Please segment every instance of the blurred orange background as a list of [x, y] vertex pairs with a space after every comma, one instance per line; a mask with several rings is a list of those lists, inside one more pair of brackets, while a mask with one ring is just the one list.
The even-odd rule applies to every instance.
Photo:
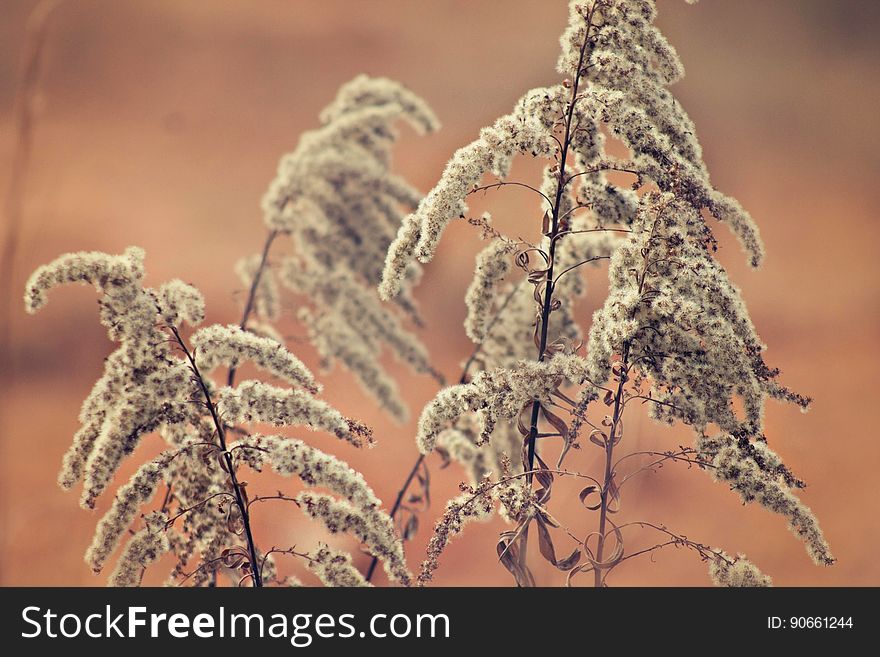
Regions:
[[[52, 16], [13, 284], [12, 361], [0, 380], [0, 583], [7, 585], [98, 585], [82, 558], [99, 515], [79, 509], [76, 496], [55, 486], [56, 468], [77, 426], [77, 413], [111, 348], [97, 320], [94, 291], [81, 287], [56, 290], [47, 309], [35, 317], [25, 316], [17, 299], [31, 270], [64, 252], [82, 250], [120, 251], [132, 244], [146, 248], [149, 285], [178, 276], [200, 288], [208, 300], [208, 322], [236, 322], [243, 293], [231, 267], [237, 258], [260, 249], [264, 235], [258, 203], [283, 152], [289, 151], [342, 83], [362, 72], [399, 79], [425, 98], [444, 122], [439, 134], [423, 139], [406, 130], [396, 155], [396, 169], [425, 191], [434, 184], [450, 154], [510, 107], [526, 89], [557, 81], [554, 67], [567, 9], [563, 0], [452, 0], [144, 1], [81, 0], [62, 2]], [[751, 272], [721, 226], [721, 253], [786, 384], [816, 399], [809, 415], [771, 402], [766, 419], [769, 442], [810, 485], [801, 496], [817, 514], [839, 562], [829, 569], [814, 566], [781, 518], [748, 506], [704, 473], [675, 465], [645, 476], [623, 496], [624, 519], [663, 523], [695, 540], [746, 554], [780, 585], [879, 585], [880, 451], [871, 388], [877, 378], [880, 274], [878, 206], [880, 74], [880, 4], [865, 0], [705, 0], [692, 7], [679, 0], [659, 0], [659, 25], [682, 56], [688, 75], [673, 89], [695, 122], [715, 184], [748, 207], [763, 230], [769, 258], [761, 271]], [[473, 228], [456, 225], [449, 231], [418, 292], [429, 325], [422, 335], [442, 370], [453, 379], [471, 348], [463, 333], [464, 295], [480, 243]], [[389, 505], [415, 456], [414, 421], [399, 427], [380, 414], [342, 370], [323, 376], [327, 400], [374, 427], [380, 445], [362, 453], [320, 437], [304, 436], [362, 470], [381, 498]], [[35, 1], [1, 0], [0, 10], [0, 182], [7, 183], [15, 138], [12, 111], [25, 23]], [[436, 585], [509, 585], [512, 580], [496, 559], [495, 544], [502, 522], [471, 526], [443, 557]], [[706, 568], [692, 552], [668, 547], [649, 558], [627, 562], [608, 578], [611, 585], [707, 585]], [[325, 536], [291, 506], [257, 508], [255, 531], [260, 545], [312, 544]], [[514, 233], [533, 234], [539, 217], [533, 199], [505, 189], [472, 207], [491, 208], [500, 225]], [[416, 569], [437, 515], [463, 475], [455, 465], [439, 471], [437, 456], [430, 458], [434, 502], [406, 553]], [[665, 448], [689, 440], [687, 431], [664, 429], [636, 419], [626, 429], [638, 445]], [[435, 390], [432, 382], [394, 366], [415, 416]], [[565, 496], [562, 485], [553, 500], [569, 525], [588, 532], [596, 519]], [[580, 310], [585, 324], [603, 295], [600, 270]], [[534, 555], [538, 584], [559, 585], [563, 578]], [[295, 489], [289, 482], [253, 475], [250, 490]], [[287, 336], [301, 336], [291, 299], [281, 328]], [[158, 438], [150, 437], [119, 476], [158, 449]], [[313, 367], [317, 360], [309, 345], [292, 342], [291, 348]], [[632, 550], [651, 544], [651, 536], [633, 534]], [[576, 464], [589, 469], [594, 457], [585, 447]], [[151, 584], [164, 580], [161, 566], [147, 577]]]

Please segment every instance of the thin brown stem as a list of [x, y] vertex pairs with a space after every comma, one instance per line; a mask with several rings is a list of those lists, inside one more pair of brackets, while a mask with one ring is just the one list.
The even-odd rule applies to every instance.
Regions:
[[[261, 278], [267, 265], [269, 252], [274, 241], [280, 233], [276, 230], [272, 230], [268, 234], [261, 253], [261, 260], [251, 282], [248, 294], [239, 324], [240, 329], [245, 330], [256, 303], [256, 298]], [[227, 386], [231, 387], [234, 385], [236, 374], [236, 366], [231, 366], [227, 375]], [[165, 493], [165, 499], [161, 510], [165, 510], [172, 494], [171, 485], [168, 483]], [[237, 432], [241, 430], [235, 429], [231, 429]]]
[[205, 381], [199, 370], [194, 356], [187, 346], [176, 327], [169, 327], [179, 346], [189, 362], [196, 381], [204, 397], [206, 406], [212, 418], [218, 437], [219, 447], [221, 448], [237, 505], [242, 518], [250, 561], [253, 585], [257, 587], [262, 587], [262, 577], [258, 567], [257, 550], [251, 528], [248, 506], [242, 493], [242, 488], [238, 481], [231, 453], [228, 451], [225, 434], [225, 425], [220, 419], [218, 411]]
[[266, 562], [274, 554], [281, 554], [299, 557], [312, 563], [312, 560], [308, 554], [296, 551], [296, 547], [286, 548], [278, 548], [273, 546], [270, 550], [268, 550], [264, 556], [260, 565], [260, 573], [262, 577]]
[[[562, 197], [566, 182], [565, 172], [572, 135], [572, 124], [577, 96], [582, 77], [582, 69], [589, 41], [589, 27], [580, 51], [577, 71], [572, 86], [571, 97], [566, 110], [565, 128], [559, 160], [558, 182], [554, 201], [552, 205], [552, 218], [550, 236], [549, 258], [544, 294], [541, 306], [541, 327], [537, 361], [541, 362], [545, 359], [549, 328], [549, 320], [552, 309], [552, 300], [554, 285], [555, 254], [558, 241], [555, 237], [559, 230]], [[527, 468], [530, 472], [534, 467], [536, 439], [540, 408], [540, 401], [535, 401], [532, 406], [529, 436], [527, 440]], [[588, 26], [592, 26], [592, 20], [596, 5], [594, 4], [587, 19]], [[521, 553], [525, 554], [525, 543]], [[528, 534], [524, 534], [524, 543]]]
[[296, 498], [281, 493], [274, 495], [256, 496], [248, 501], [247, 504], [248, 510], [254, 504], [273, 500], [291, 502], [299, 507], [300, 505]]
[[[238, 328], [245, 331], [247, 324], [254, 309], [260, 282], [268, 262], [269, 252], [274, 241], [280, 233], [276, 230], [272, 230], [268, 234], [262, 250], [260, 262], [257, 269], [254, 274]], [[227, 386], [231, 387], [234, 383], [236, 375], [236, 366], [229, 367], [227, 378]]]
[[[558, 163], [559, 167], [555, 198], [551, 204], [552, 218], [549, 235], [550, 245], [547, 260], [546, 281], [540, 309], [540, 336], [537, 355], [538, 362], [543, 362], [545, 358], [549, 331], [549, 320], [553, 307], [552, 300], [555, 282], [554, 277], [555, 255], [558, 242], [556, 236], [560, 228], [562, 196], [567, 185], [566, 168], [572, 136], [572, 126], [574, 111], [578, 98], [578, 91], [582, 78], [584, 60], [589, 42], [589, 34], [596, 5], [594, 4], [589, 12], [587, 33], [580, 50], [576, 74], [571, 89], [571, 94], [566, 110], [564, 125], [564, 136], [561, 142]], [[537, 399], [532, 405], [531, 415], [526, 447], [526, 470], [531, 473], [534, 468], [539, 419], [541, 404]], [[528, 520], [519, 537], [520, 544], [519, 555], [524, 569], [527, 555], [528, 539]], [[529, 485], [533, 482], [530, 473], [527, 478]]]
[[204, 499], [190, 506], [181, 509], [173, 516], [166, 520], [165, 525], [166, 529], [171, 527], [177, 520], [193, 510], [198, 509], [202, 507], [212, 500], [221, 497], [230, 497], [234, 499], [233, 495], [225, 491], [220, 491], [222, 492], [215, 493]]
[[[403, 485], [400, 489], [397, 495], [389, 514], [392, 520], [401, 507], [402, 501], [416, 475], [422, 466], [425, 460], [425, 454], [420, 454], [410, 471]], [[374, 573], [378, 563], [378, 557], [373, 556], [365, 576], [366, 581], [370, 581]]]
[[517, 181], [500, 181], [486, 185], [475, 187], [468, 195], [476, 193], [481, 191], [485, 191], [506, 186], [517, 186], [525, 188], [541, 196], [548, 204], [552, 206], [552, 202], [550, 198], [538, 189], [528, 184]]
[[[618, 439], [618, 433], [621, 429], [620, 424], [625, 406], [624, 387], [628, 377], [630, 365], [629, 360], [631, 345], [630, 341], [625, 341], [622, 348], [621, 359], [617, 367], [619, 379], [617, 388], [614, 398], [613, 412], [609, 436], [605, 441], [606, 459], [604, 480], [600, 498], [600, 514], [596, 558], [596, 564], [602, 564], [607, 518], [609, 511], [608, 496], [614, 477], [613, 449]], [[638, 276], [638, 296], [643, 294], [651, 262], [647, 254], [644, 254], [644, 265]], [[611, 568], [599, 566], [594, 567], [594, 587], [601, 587], [604, 583], [604, 573]], [[652, 227], [649, 243], [653, 240], [659, 218], [659, 214]], [[635, 310], [629, 316], [634, 318]]]
[[[603, 484], [600, 493], [600, 514], [595, 562], [602, 565], [607, 519], [609, 508], [609, 493], [614, 475], [613, 451], [620, 428], [621, 415], [623, 408], [622, 402], [624, 387], [627, 377], [627, 362], [629, 355], [629, 344], [626, 344], [623, 349], [622, 360], [622, 368], [620, 372], [620, 378], [614, 400], [614, 407], [609, 435], [605, 442], [605, 449], [606, 457]], [[594, 569], [594, 583], [597, 588], [602, 586], [605, 569], [597, 565]]]
[[566, 274], [584, 265], [600, 260], [610, 260], [610, 256], [606, 256], [597, 256], [586, 259], [577, 263], [577, 264], [570, 266], [564, 270], [556, 276], [553, 282], [554, 287], [562, 277]]

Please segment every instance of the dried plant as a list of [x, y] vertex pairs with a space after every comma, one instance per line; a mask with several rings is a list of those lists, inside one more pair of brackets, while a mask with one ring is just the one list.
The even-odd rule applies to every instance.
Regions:
[[[276, 176], [263, 199], [264, 222], [269, 230], [262, 254], [243, 259], [236, 267], [243, 283], [252, 289], [241, 325], [245, 329], [252, 308], [263, 322], [277, 320], [279, 309], [278, 280], [285, 287], [310, 299], [312, 308], [302, 306], [297, 317], [308, 327], [310, 340], [328, 367], [336, 361], [344, 365], [391, 416], [402, 422], [409, 415], [396, 383], [379, 362], [383, 346], [418, 373], [429, 374], [442, 383], [442, 377], [431, 365], [426, 348], [389, 306], [381, 304], [375, 291], [381, 275], [385, 254], [404, 216], [401, 207], [415, 208], [422, 195], [390, 170], [391, 149], [398, 136], [393, 124], [403, 119], [422, 135], [438, 129], [437, 119], [422, 99], [392, 80], [361, 76], [342, 86], [335, 100], [320, 113], [322, 127], [304, 134], [295, 150], [281, 158]], [[268, 253], [278, 235], [290, 235], [295, 251], [273, 269]], [[405, 290], [396, 300], [403, 313], [418, 322], [417, 306]], [[408, 284], [418, 279], [420, 267], [414, 264], [404, 273]]]
[[[239, 324], [201, 327], [205, 303], [198, 290], [176, 279], [155, 289], [144, 286], [143, 252], [67, 254], [35, 271], [26, 288], [26, 309], [34, 313], [46, 303], [46, 291], [61, 283], [88, 282], [100, 292], [100, 319], [118, 346], [82, 407], [79, 428], [58, 479], [65, 489], [83, 482], [82, 505], [91, 509], [146, 434], [159, 433], [166, 450], [138, 468], [100, 521], [85, 560], [100, 572], [126, 538], [110, 584], [137, 585], [148, 566], [170, 551], [176, 561], [168, 582], [212, 586], [223, 573], [235, 584], [301, 584], [277, 574], [274, 557], [295, 556], [327, 586], [368, 586], [379, 560], [392, 583], [411, 584], [402, 544], [418, 529], [418, 512], [430, 502], [429, 453], [461, 464], [468, 477], [437, 523], [417, 583], [428, 584], [447, 545], [469, 522], [500, 516], [510, 524], [497, 543], [498, 558], [521, 587], [536, 583], [528, 560], [530, 536], [536, 536], [540, 555], [565, 574], [566, 585], [589, 573], [598, 587], [619, 564], [667, 546], [686, 547], [708, 563], [711, 580], [724, 586], [767, 586], [771, 581], [744, 557], [692, 540], [662, 523], [619, 519], [624, 488], [633, 477], [675, 462], [703, 469], [742, 496], [784, 516], [819, 565], [834, 562], [814, 516], [794, 493], [804, 485], [768, 446], [762, 423], [768, 396], [807, 409], [810, 400], [780, 385], [740, 294], [716, 259], [712, 218], [731, 227], [753, 268], [764, 258], [758, 230], [746, 210], [712, 186], [692, 122], [668, 89], [684, 72], [673, 48], [654, 25], [653, 0], [573, 0], [557, 68], [562, 82], [530, 91], [473, 142], [455, 153], [435, 187], [425, 197], [390, 169], [397, 122], [406, 121], [420, 134], [437, 130], [438, 122], [423, 100], [392, 80], [361, 76], [342, 86], [320, 121], [281, 162], [262, 204], [267, 232], [261, 253], [243, 258], [234, 267], [247, 291]], [[253, 425], [313, 428], [356, 446], [372, 442], [371, 431], [316, 397], [322, 388], [307, 367], [287, 349], [276, 325], [287, 302], [282, 287], [304, 302], [296, 314], [325, 366], [341, 363], [390, 416], [404, 422], [408, 412], [395, 379], [379, 362], [385, 350], [442, 387], [420, 414], [415, 442], [420, 453], [387, 513], [362, 475], [337, 458], [291, 436], [258, 433]], [[474, 344], [455, 385], [447, 386], [411, 326], [422, 327], [413, 291], [450, 221], [466, 219], [486, 242], [465, 295], [465, 332]], [[254, 503], [292, 503], [331, 532], [351, 534], [374, 559], [362, 574], [349, 554], [325, 545], [260, 549], [250, 521]], [[467, 199], [511, 186], [535, 194], [534, 237], [512, 237], [499, 230], [490, 216], [468, 217]], [[691, 426], [695, 444], [668, 451], [624, 447], [624, 418], [631, 407], [647, 407], [654, 420]], [[565, 526], [549, 502], [559, 479], [582, 481], [578, 503], [596, 515], [588, 531]], [[580, 324], [574, 305], [586, 293], [585, 267], [608, 265], [609, 293], [588, 328]], [[309, 488], [295, 496], [250, 494], [243, 468], [298, 477]], [[508, 179], [513, 159], [523, 155], [546, 161], [540, 184]], [[632, 550], [623, 539], [638, 529], [660, 537], [649, 548]], [[573, 454], [594, 447], [595, 472], [572, 468]], [[274, 380], [235, 380], [246, 361]], [[272, 253], [281, 236], [290, 237], [292, 255]], [[627, 157], [611, 157], [611, 144], [628, 151]], [[225, 386], [211, 378], [222, 367]]]
[[[655, 8], [653, 0], [573, 0], [557, 69], [564, 81], [525, 93], [512, 112], [481, 131], [479, 139], [455, 152], [437, 184], [405, 220], [386, 260], [380, 292], [387, 299], [398, 294], [415, 262], [429, 263], [448, 223], [468, 215], [468, 196], [510, 186], [525, 187], [541, 201], [535, 220], [536, 242], [506, 237], [486, 217], [470, 220], [490, 242], [479, 255], [467, 297], [466, 334], [479, 345], [478, 374], [442, 391], [422, 410], [416, 443], [423, 454], [438, 448], [463, 463], [471, 478], [437, 523], [418, 581], [428, 583], [446, 545], [468, 521], [488, 518], [495, 507], [514, 524], [498, 541], [499, 558], [521, 586], [535, 583], [526, 561], [529, 530], [537, 534], [541, 556], [566, 573], [566, 581], [591, 572], [595, 586], [604, 586], [609, 572], [628, 559], [668, 545], [687, 546], [708, 562], [714, 582], [727, 585], [766, 585], [770, 581], [741, 555], [735, 558], [652, 523], [613, 520], [621, 510], [622, 488], [635, 475], [673, 461], [698, 465], [742, 496], [784, 516], [818, 565], [834, 562], [814, 516], [793, 493], [803, 485], [768, 446], [763, 431], [763, 407], [767, 396], [807, 408], [810, 400], [783, 387], [762, 356], [764, 349], [738, 291], [713, 255], [717, 245], [706, 216], [727, 224], [740, 241], [750, 264], [757, 268], [764, 255], [756, 224], [738, 202], [713, 188], [691, 121], [668, 89], [684, 72], [674, 49], [653, 24]], [[646, 404], [655, 420], [692, 426], [696, 444], [673, 451], [635, 451], [621, 456], [625, 410]], [[580, 502], [597, 515], [595, 528], [585, 534], [563, 526], [548, 507], [554, 482], [563, 476], [583, 480]], [[609, 261], [609, 294], [586, 332], [575, 320], [574, 303], [584, 291], [583, 266]], [[540, 186], [506, 179], [518, 154], [548, 160]], [[600, 454], [596, 476], [564, 467], [567, 457], [585, 435]], [[623, 535], [639, 528], [657, 533], [662, 539], [649, 550], [627, 551]], [[571, 554], [559, 558], [552, 534], [564, 533], [573, 543]], [[608, 142], [623, 144], [627, 158], [609, 156]], [[624, 477], [624, 464], [648, 461]], [[493, 174], [497, 181], [484, 184], [484, 175]]]
[[[218, 571], [225, 571], [237, 583], [252, 582], [255, 587], [276, 579], [271, 554], [281, 552], [302, 556], [326, 584], [352, 585], [348, 556], [320, 548], [308, 555], [289, 550], [259, 551], [250, 525], [251, 505], [268, 500], [291, 501], [333, 533], [353, 533], [370, 553], [382, 559], [392, 581], [408, 585], [410, 577], [392, 521], [362, 476], [342, 461], [292, 438], [251, 434], [239, 428], [243, 424], [298, 426], [329, 433], [358, 447], [372, 438], [370, 430], [314, 396], [321, 389], [306, 366], [277, 341], [246, 332], [236, 326], [209, 326], [195, 330], [187, 341], [182, 332], [184, 325], [197, 326], [204, 318], [204, 299], [196, 289], [176, 279], [156, 289], [144, 287], [143, 251], [134, 247], [117, 256], [94, 252], [68, 254], [36, 270], [26, 286], [26, 310], [36, 312], [46, 303], [48, 290], [63, 283], [89, 282], [100, 292], [100, 320], [119, 347], [106, 360], [104, 373], [84, 403], [79, 417], [82, 425], [64, 459], [58, 482], [67, 489], [83, 481], [82, 505], [90, 509], [111, 484], [121, 464], [147, 433], [160, 432], [168, 447], [162, 454], [141, 466], [117, 492], [113, 504], [99, 522], [85, 559], [95, 572], [101, 572], [141, 512], [149, 505], [162, 481], [168, 486], [160, 509], [142, 514], [142, 527], [130, 537], [108, 582], [120, 586], [139, 585], [145, 568], [169, 550], [177, 557], [170, 583], [212, 584]], [[238, 470], [243, 463], [258, 471], [267, 465], [282, 475], [296, 475], [306, 484], [330, 490], [342, 499], [305, 490], [298, 495], [250, 496]], [[234, 367], [248, 360], [286, 386], [251, 380], [218, 388], [208, 376], [219, 366]], [[196, 554], [201, 563], [187, 571]]]

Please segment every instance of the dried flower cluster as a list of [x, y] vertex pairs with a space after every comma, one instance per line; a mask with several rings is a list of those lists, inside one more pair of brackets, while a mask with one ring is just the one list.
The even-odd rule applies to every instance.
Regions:
[[[834, 562], [813, 514], [791, 492], [802, 485], [765, 444], [762, 409], [768, 396], [807, 408], [810, 401], [777, 383], [778, 371], [764, 363], [763, 348], [740, 294], [714, 256], [716, 241], [702, 211], [727, 224], [738, 238], [752, 266], [759, 266], [764, 252], [755, 224], [740, 204], [713, 188], [691, 120], [667, 88], [684, 74], [677, 53], [653, 24], [656, 11], [653, 0], [572, 0], [557, 70], [566, 78], [559, 84], [527, 91], [509, 114], [482, 130], [477, 140], [455, 152], [436, 185], [404, 221], [390, 248], [379, 289], [384, 299], [398, 295], [413, 264], [431, 261], [446, 225], [467, 215], [470, 194], [516, 185], [530, 189], [541, 201], [540, 236], [535, 244], [508, 238], [493, 229], [487, 217], [468, 220], [492, 239], [477, 258], [474, 277], [466, 296], [465, 332], [479, 346], [478, 371], [468, 382], [442, 390], [422, 411], [416, 443], [424, 453], [439, 446], [447, 456], [461, 461], [470, 475], [469, 504], [454, 499], [438, 524], [422, 574], [426, 582], [450, 536], [458, 532], [465, 519], [483, 515], [486, 498], [497, 498], [502, 476], [530, 483], [518, 514], [505, 514], [517, 523], [516, 531], [498, 544], [503, 562], [521, 584], [532, 580], [522, 562], [530, 526], [537, 527], [542, 555], [570, 575], [592, 571], [599, 586], [608, 572], [627, 558], [621, 529], [610, 517], [620, 509], [619, 479], [613, 454], [623, 437], [623, 412], [630, 401], [648, 404], [655, 419], [691, 425], [698, 445], [660, 458], [700, 464], [743, 496], [785, 516], [817, 564]], [[563, 442], [555, 471], [593, 480], [580, 497], [599, 517], [598, 529], [578, 544], [578, 556], [558, 561], [547, 528], [558, 526], [545, 508], [554, 472], [538, 456], [538, 440], [554, 437]], [[609, 294], [585, 335], [574, 318], [574, 302], [586, 291], [579, 268], [609, 260]], [[603, 472], [598, 478], [559, 470], [568, 451], [585, 432], [602, 451]], [[713, 558], [713, 580], [728, 585], [770, 584], [744, 559]], [[508, 179], [512, 160], [520, 154], [549, 160], [540, 187]], [[630, 156], [618, 160], [605, 151], [609, 138], [625, 146]], [[518, 457], [522, 445], [522, 468], [500, 472], [503, 456]], [[710, 425], [720, 428], [720, 436], [708, 438]], [[498, 181], [484, 184], [486, 173]], [[574, 399], [567, 390], [579, 386]]]
[[297, 475], [306, 485], [326, 488], [343, 497], [344, 501], [311, 492], [300, 493], [296, 500], [305, 513], [323, 522], [332, 533], [347, 532], [357, 535], [368, 552], [384, 560], [389, 578], [404, 585], [409, 584], [410, 580], [401, 544], [396, 534], [391, 519], [381, 508], [381, 503], [360, 473], [332, 455], [326, 454], [298, 440], [275, 436], [251, 436], [236, 443], [235, 448], [240, 450], [239, 457], [258, 472], [267, 462], [275, 472], [284, 475]]
[[[390, 306], [380, 303], [374, 288], [378, 284], [386, 251], [400, 224], [404, 208], [413, 208], [422, 195], [390, 170], [391, 150], [398, 136], [394, 124], [403, 119], [422, 135], [436, 130], [439, 123], [424, 101], [397, 83], [387, 79], [361, 76], [342, 86], [335, 100], [321, 112], [322, 127], [304, 134], [295, 150], [281, 158], [277, 174], [263, 200], [264, 220], [272, 234], [290, 234], [295, 246], [295, 255], [285, 258], [275, 272], [265, 264], [265, 259], [255, 255], [239, 263], [238, 271], [248, 287], [257, 279], [257, 316], [271, 320], [277, 313], [277, 279], [290, 290], [309, 297], [316, 309], [301, 308], [298, 317], [308, 327], [310, 339], [328, 366], [337, 361], [351, 371], [367, 393], [374, 397], [391, 416], [404, 421], [408, 413], [395, 382], [378, 361], [384, 347], [415, 371], [443, 380], [430, 363], [427, 350]], [[406, 292], [396, 300], [403, 313], [418, 322], [415, 304]], [[419, 277], [419, 266], [408, 266], [404, 276], [411, 283]]]
[[[350, 531], [386, 562], [390, 577], [403, 584], [410, 582], [401, 545], [389, 516], [361, 476], [339, 460], [292, 438], [247, 435], [235, 441], [226, 439], [235, 424], [266, 423], [325, 431], [357, 446], [370, 437], [368, 429], [314, 396], [320, 387], [304, 364], [275, 340], [251, 334], [235, 326], [210, 326], [194, 331], [188, 344], [181, 335], [182, 324], [198, 325], [204, 317], [204, 302], [198, 290], [177, 280], [155, 289], [144, 287], [143, 251], [132, 248], [120, 256], [97, 253], [69, 253], [35, 271], [26, 287], [25, 301], [28, 312], [36, 312], [46, 303], [48, 290], [63, 283], [91, 283], [100, 293], [101, 320], [120, 347], [106, 359], [104, 374], [82, 406], [81, 425], [65, 458], [59, 481], [67, 489], [83, 479], [83, 505], [91, 508], [113, 480], [122, 462], [146, 434], [160, 432], [169, 449], [140, 467], [118, 490], [110, 508], [101, 519], [85, 558], [95, 572], [101, 572], [140, 514], [143, 525], [129, 539], [108, 582], [122, 586], [139, 584], [145, 568], [169, 550], [178, 558], [170, 582], [187, 581], [197, 585], [213, 582], [218, 572], [228, 572], [235, 582], [252, 581], [256, 585], [276, 579], [272, 560], [257, 550], [249, 525], [250, 502], [245, 486], [236, 476], [240, 462], [259, 470], [265, 462], [284, 475], [297, 474], [306, 484], [326, 487], [346, 498], [343, 502], [323, 495], [323, 507], [314, 510], [315, 493], [302, 492], [296, 500], [310, 517], [323, 521], [331, 532]], [[350, 557], [321, 548], [305, 559], [325, 583], [344, 585], [363, 583], [350, 573]], [[236, 385], [217, 388], [206, 375], [219, 366], [234, 367], [247, 361], [292, 387], [279, 387], [254, 379]], [[148, 506], [163, 483], [167, 491], [160, 509], [149, 511]], [[185, 568], [196, 555], [201, 563], [189, 573]], [[345, 523], [339, 521], [340, 508], [346, 514]]]
[[772, 579], [765, 575], [759, 570], [742, 555], [738, 555], [736, 559], [732, 559], [727, 555], [721, 552], [721, 558], [710, 560], [710, 575], [713, 581], [717, 586], [730, 587], [767, 587], [772, 586]]

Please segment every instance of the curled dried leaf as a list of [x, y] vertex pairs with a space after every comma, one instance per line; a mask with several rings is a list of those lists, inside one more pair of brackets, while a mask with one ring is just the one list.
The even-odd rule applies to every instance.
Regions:
[[505, 532], [501, 537], [496, 547], [499, 558], [502, 564], [513, 576], [518, 586], [523, 587], [535, 587], [535, 582], [532, 573], [524, 563], [521, 557], [521, 550], [518, 539], [521, 534], [518, 530], [518, 532]]
[[606, 434], [598, 429], [594, 429], [589, 436], [589, 440], [593, 443], [600, 447], [606, 447], [608, 438]]
[[538, 536], [539, 549], [541, 554], [547, 561], [555, 566], [557, 562], [552, 538], [544, 520], [540, 514], [536, 518], [536, 524]]
[[247, 559], [247, 555], [242, 548], [238, 547], [224, 549], [221, 553], [220, 558], [223, 565], [229, 568], [237, 568]]
[[578, 547], [568, 556], [565, 558], [557, 561], [555, 565], [560, 571], [569, 571], [579, 563], [582, 553], [580, 548]]
[[591, 495], [599, 493], [597, 486], [591, 485], [582, 489], [579, 494], [579, 500], [584, 507], [592, 511], [598, 510], [601, 506], [601, 502], [595, 505], [589, 504], [586, 501]]

